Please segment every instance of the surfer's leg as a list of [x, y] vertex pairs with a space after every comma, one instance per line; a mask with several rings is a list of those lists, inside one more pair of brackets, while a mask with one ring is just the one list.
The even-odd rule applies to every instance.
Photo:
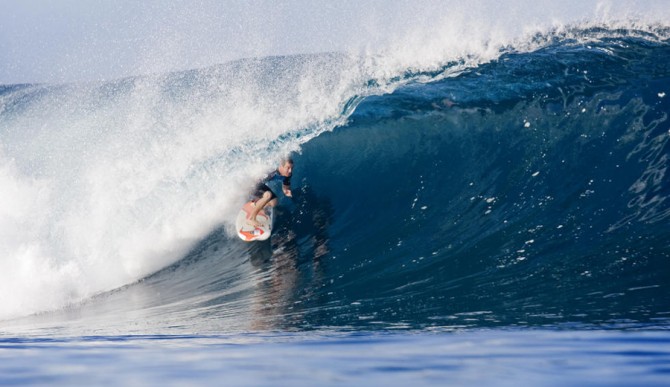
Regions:
[[272, 191], [265, 191], [259, 199], [255, 204], [254, 208], [249, 217], [249, 221], [256, 226], [258, 226], [258, 221], [257, 223], [256, 217], [261, 210], [268, 204], [272, 206], [276, 205], [277, 200], [272, 193]]

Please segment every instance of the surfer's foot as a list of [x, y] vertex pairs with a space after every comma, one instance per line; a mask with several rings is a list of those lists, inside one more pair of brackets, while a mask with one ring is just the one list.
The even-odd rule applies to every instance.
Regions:
[[248, 223], [253, 226], [256, 227], [260, 227], [261, 225], [259, 221], [255, 219], [248, 219]]

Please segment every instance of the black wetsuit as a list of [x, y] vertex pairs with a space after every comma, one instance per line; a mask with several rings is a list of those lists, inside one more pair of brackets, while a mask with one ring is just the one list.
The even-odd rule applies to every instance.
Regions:
[[277, 194], [266, 184], [275, 180], [281, 180], [283, 185], [290, 187], [291, 183], [291, 176], [282, 176], [277, 169], [271, 173], [257, 185], [254, 196], [260, 198], [268, 190], [271, 194], [271, 200], [277, 198]]

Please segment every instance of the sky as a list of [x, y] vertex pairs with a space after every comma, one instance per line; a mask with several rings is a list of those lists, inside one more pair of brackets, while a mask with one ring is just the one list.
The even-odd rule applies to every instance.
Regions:
[[129, 76], [203, 67], [246, 57], [332, 51], [345, 51], [382, 43], [392, 36], [421, 28], [452, 12], [467, 16], [487, 18], [493, 23], [507, 23], [507, 29], [530, 20], [549, 22], [561, 18], [575, 19], [595, 13], [616, 13], [625, 8], [646, 14], [668, 16], [668, 0], [572, 0], [558, 1], [524, 0], [506, 1], [470, 0], [466, 1], [396, 0], [282, 0], [278, 1], [240, 0], [0, 0], [0, 84], [47, 82], [53, 83], [112, 79]]
[[104, 79], [178, 69], [195, 68], [246, 57], [302, 52], [315, 52], [342, 49], [353, 36], [344, 23], [337, 21], [357, 19], [357, 25], [361, 26], [379, 2], [368, 4], [365, 13], [352, 15], [356, 10], [352, 3], [346, 7], [335, 7], [336, 2], [285, 1], [281, 2], [257, 1], [173, 0], [169, 1], [103, 0], [0, 0], [0, 80], [0, 84], [24, 82], [52, 82], [95, 79]]

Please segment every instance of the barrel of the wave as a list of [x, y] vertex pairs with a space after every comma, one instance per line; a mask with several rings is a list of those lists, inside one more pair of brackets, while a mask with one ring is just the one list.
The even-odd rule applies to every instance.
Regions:
[[244, 204], [236, 219], [236, 228], [238, 235], [242, 240], [247, 242], [268, 240], [267, 239], [271, 236], [273, 220], [273, 209], [271, 206], [267, 206], [259, 212], [256, 218], [258, 224], [255, 225], [250, 222], [250, 217], [255, 207], [255, 201], [253, 200]]

